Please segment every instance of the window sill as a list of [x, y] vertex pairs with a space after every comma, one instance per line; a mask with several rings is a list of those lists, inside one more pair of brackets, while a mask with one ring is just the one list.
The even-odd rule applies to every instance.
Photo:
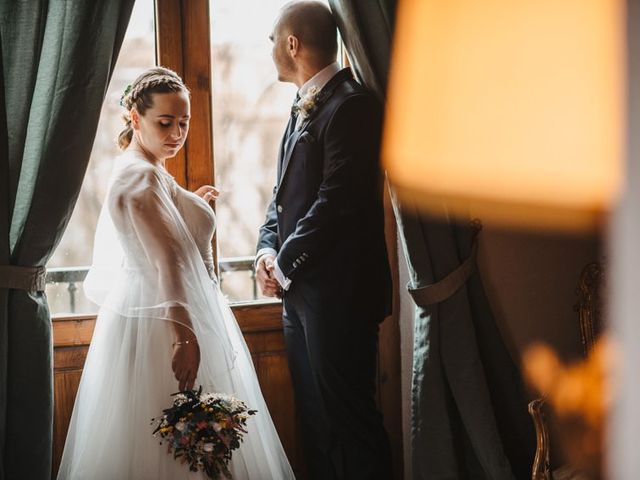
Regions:
[[[261, 301], [240, 302], [229, 304], [244, 335], [248, 335], [269, 332], [277, 332], [282, 330], [282, 306], [280, 300], [259, 300]], [[89, 345], [95, 326], [97, 314], [70, 314], [68, 315], [57, 315], [52, 318], [52, 323], [54, 347], [72, 347]]]

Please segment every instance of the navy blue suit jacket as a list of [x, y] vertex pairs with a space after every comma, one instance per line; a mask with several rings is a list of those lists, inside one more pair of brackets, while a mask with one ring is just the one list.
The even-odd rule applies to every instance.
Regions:
[[330, 302], [335, 305], [355, 306], [380, 321], [391, 312], [391, 281], [384, 234], [383, 187], [379, 158], [383, 108], [375, 98], [353, 79], [349, 68], [339, 71], [325, 86], [319, 95], [318, 107], [288, 139], [283, 138], [278, 161], [278, 176], [272, 200], [268, 208], [265, 223], [260, 229], [258, 249], [269, 247], [278, 251], [277, 261], [284, 274], [292, 280], [292, 288], [313, 289], [314, 302]]

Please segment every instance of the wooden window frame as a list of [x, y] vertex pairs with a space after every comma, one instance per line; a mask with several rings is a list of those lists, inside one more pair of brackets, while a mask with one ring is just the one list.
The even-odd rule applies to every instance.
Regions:
[[[189, 135], [184, 147], [176, 157], [167, 162], [167, 168], [179, 184], [192, 191], [205, 184], [214, 185], [215, 179], [215, 165], [213, 144], [211, 58], [209, 1], [205, 0], [156, 0], [156, 35], [157, 63], [177, 72], [189, 87], [191, 92], [191, 118]], [[217, 236], [213, 236], [214, 262], [217, 272]]]

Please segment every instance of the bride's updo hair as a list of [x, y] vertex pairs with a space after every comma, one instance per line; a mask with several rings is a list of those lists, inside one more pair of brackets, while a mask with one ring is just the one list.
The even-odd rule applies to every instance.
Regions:
[[120, 103], [127, 111], [123, 118], [125, 123], [125, 127], [120, 133], [117, 140], [119, 148], [123, 150], [127, 148], [132, 140], [133, 132], [130, 115], [131, 109], [135, 107], [140, 115], [144, 115], [147, 109], [153, 107], [152, 94], [157, 93], [184, 92], [189, 94], [189, 91], [178, 74], [171, 70], [164, 67], [154, 67], [149, 69], [135, 79], [133, 83], [127, 87], [121, 98]]

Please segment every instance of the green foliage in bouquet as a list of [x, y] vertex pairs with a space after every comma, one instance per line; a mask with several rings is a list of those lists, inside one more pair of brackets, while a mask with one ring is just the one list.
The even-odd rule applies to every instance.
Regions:
[[246, 432], [246, 424], [248, 417], [258, 412], [249, 410], [245, 403], [229, 395], [212, 393], [202, 393], [202, 386], [197, 390], [190, 390], [172, 394], [174, 398], [173, 405], [164, 410], [161, 417], [152, 419], [152, 424], [157, 424], [153, 434], [168, 445], [168, 453], [173, 454], [174, 459], [188, 464], [191, 471], [204, 471], [210, 479], [220, 479], [222, 474], [227, 478], [232, 479], [228, 466], [233, 451], [239, 447]]

